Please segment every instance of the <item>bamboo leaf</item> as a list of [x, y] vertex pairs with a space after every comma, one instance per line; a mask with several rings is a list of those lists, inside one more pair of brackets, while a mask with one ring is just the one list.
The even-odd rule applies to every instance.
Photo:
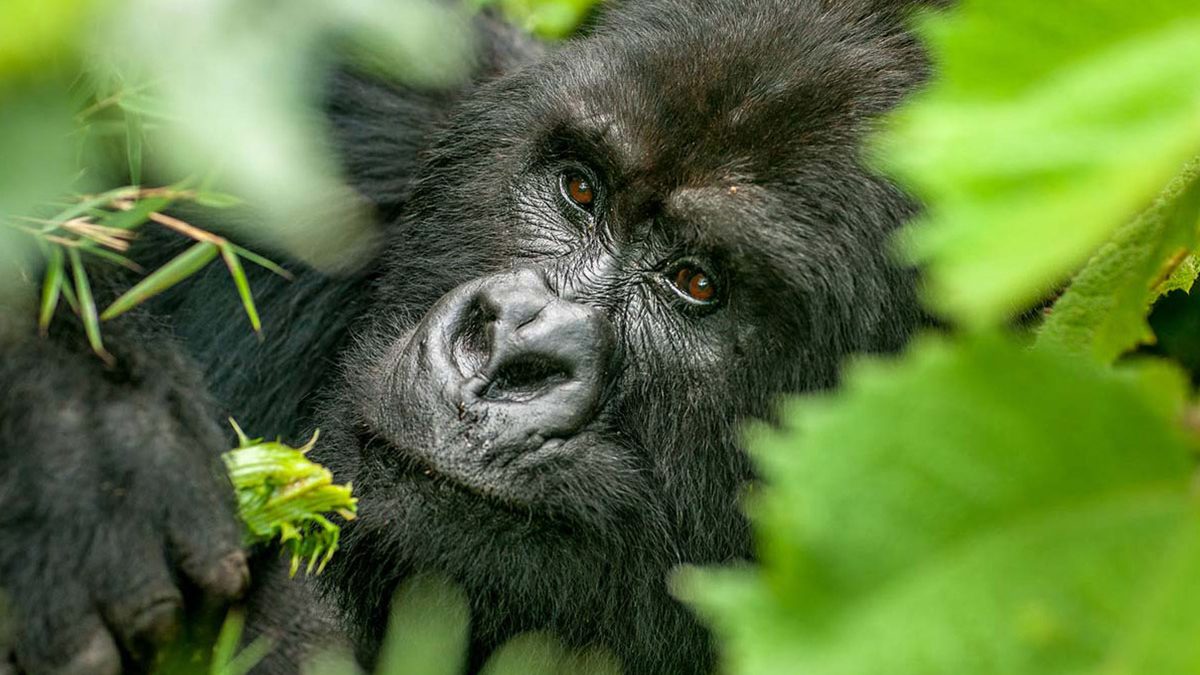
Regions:
[[136, 196], [138, 189], [127, 186], [89, 197], [75, 204], [69, 206], [51, 219], [55, 222], [62, 223], [101, 207], [119, 199], [127, 199]]
[[198, 192], [193, 196], [193, 201], [200, 205], [213, 208], [228, 208], [240, 205], [244, 203], [239, 197], [225, 193], [203, 190]]
[[53, 245], [49, 250], [49, 255], [42, 290], [42, 298], [38, 322], [39, 330], [44, 336], [48, 331], [50, 322], [58, 305], [63, 285], [64, 271], [64, 260], [62, 249]]
[[138, 201], [128, 210], [114, 212], [110, 211], [103, 211], [97, 215], [97, 223], [115, 229], [132, 229], [141, 225], [147, 221], [151, 213], [163, 210], [170, 206], [174, 200], [166, 197], [149, 197]]
[[116, 361], [105, 349], [102, 341], [96, 304], [90, 286], [86, 271], [83, 265], [78, 250], [68, 248], [67, 253], [70, 259], [74, 280], [75, 293], [79, 306], [80, 314], [90, 346], [97, 355], [107, 363], [111, 364]]
[[165, 291], [200, 270], [217, 256], [219, 252], [215, 244], [208, 242], [201, 242], [192, 246], [152, 273], [119, 297], [101, 315], [102, 320], [110, 320]]
[[294, 275], [290, 272], [276, 263], [262, 256], [241, 247], [233, 245], [234, 251], [240, 256], [290, 281], [294, 279]]
[[232, 245], [225, 241], [220, 247], [222, 255], [236, 286], [245, 311], [255, 333], [261, 332], [261, 322], [245, 272]]

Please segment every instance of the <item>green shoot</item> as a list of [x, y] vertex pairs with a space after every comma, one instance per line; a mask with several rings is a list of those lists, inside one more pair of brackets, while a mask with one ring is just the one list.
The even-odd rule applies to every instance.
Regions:
[[254, 545], [276, 540], [291, 557], [290, 573], [294, 576], [304, 560], [306, 574], [321, 573], [338, 548], [341, 528], [325, 515], [335, 513], [346, 521], [355, 519], [357, 500], [351, 495], [352, 485], [335, 485], [328, 469], [307, 459], [305, 455], [317, 442], [319, 431], [301, 448], [293, 448], [279, 441], [267, 442], [260, 438], [250, 439], [233, 419], [229, 419], [239, 439], [239, 446], [223, 456], [237, 494], [240, 516], [246, 527], [246, 545]]

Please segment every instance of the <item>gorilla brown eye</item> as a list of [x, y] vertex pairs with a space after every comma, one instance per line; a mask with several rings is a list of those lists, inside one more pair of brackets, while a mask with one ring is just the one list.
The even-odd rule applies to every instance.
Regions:
[[577, 172], [568, 172], [562, 175], [562, 188], [564, 193], [571, 202], [586, 211], [591, 210], [596, 198], [595, 188], [590, 180], [582, 174]]
[[676, 290], [687, 299], [700, 304], [712, 304], [717, 298], [717, 286], [715, 280], [703, 269], [693, 265], [684, 265], [675, 272], [672, 283]]

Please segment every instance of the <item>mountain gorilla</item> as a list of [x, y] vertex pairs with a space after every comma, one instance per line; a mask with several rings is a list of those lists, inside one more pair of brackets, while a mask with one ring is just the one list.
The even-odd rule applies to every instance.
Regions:
[[[333, 78], [327, 111], [351, 182], [377, 206], [389, 240], [365, 273], [332, 279], [298, 266], [296, 282], [252, 279], [267, 325], [264, 343], [247, 336], [223, 274], [213, 270], [141, 315], [106, 328], [118, 365], [106, 369], [65, 319], [52, 337], [7, 344], [0, 367], [0, 575], [14, 615], [16, 664], [30, 672], [112, 672], [145, 662], [195, 598], [248, 596], [252, 628], [278, 640], [264, 670], [293, 673], [306, 648], [344, 634], [365, 664], [375, 659], [393, 591], [414, 572], [439, 572], [462, 584], [471, 603], [472, 662], [523, 630], [548, 630], [572, 646], [610, 649], [630, 673], [700, 672], [712, 666], [715, 652], [703, 627], [668, 591], [668, 575], [680, 563], [718, 564], [752, 557], [751, 537], [738, 500], [754, 471], [739, 446], [739, 426], [748, 418], [767, 417], [780, 394], [830, 387], [849, 352], [895, 350], [918, 322], [912, 275], [889, 262], [887, 239], [917, 208], [901, 191], [863, 166], [860, 141], [926, 75], [926, 61], [904, 23], [916, 0], [661, 0], [611, 6], [579, 40], [544, 48], [483, 15], [477, 78], [454, 91], [416, 91], [344, 73]], [[324, 432], [316, 457], [356, 487], [361, 517], [344, 525], [343, 548], [319, 578], [288, 581], [276, 554], [245, 556], [217, 454], [230, 445], [218, 421], [228, 412], [257, 433], [297, 438], [316, 425]]]

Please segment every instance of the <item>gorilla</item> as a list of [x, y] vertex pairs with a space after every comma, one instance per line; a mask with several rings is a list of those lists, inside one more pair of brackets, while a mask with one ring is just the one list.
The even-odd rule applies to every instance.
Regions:
[[[366, 667], [375, 661], [395, 589], [414, 574], [439, 573], [461, 585], [470, 601], [472, 668], [505, 639], [529, 630], [549, 631], [571, 647], [609, 649], [627, 673], [700, 673], [715, 666], [715, 650], [705, 629], [669, 591], [670, 572], [680, 564], [720, 564], [753, 559], [752, 535], [739, 503], [755, 472], [740, 443], [743, 421], [770, 418], [780, 395], [830, 388], [850, 353], [893, 351], [921, 324], [913, 273], [889, 259], [889, 238], [920, 208], [904, 191], [872, 171], [861, 148], [881, 117], [927, 78], [930, 64], [906, 24], [919, 0], [657, 0], [606, 4], [579, 38], [544, 46], [484, 12], [474, 22], [478, 54], [470, 81], [439, 89], [399, 86], [345, 68], [330, 78], [325, 109], [349, 182], [374, 205], [387, 237], [363, 271], [333, 277], [294, 263], [295, 281], [251, 275], [267, 338], [249, 336], [223, 271], [210, 270], [139, 313], [105, 325], [114, 367], [89, 354], [80, 328], [63, 316], [48, 338], [17, 338], [0, 351], [0, 577], [15, 637], [11, 664], [26, 673], [111, 673], [145, 668], [191, 606], [243, 600], [251, 631], [277, 641], [262, 672], [293, 672], [316, 645], [346, 643]], [[242, 551], [229, 483], [218, 458], [230, 445], [226, 414], [254, 433], [297, 440], [318, 426], [323, 436], [314, 456], [357, 491], [360, 518], [344, 525], [342, 548], [324, 574], [290, 581], [277, 551]], [[170, 254], [170, 246], [145, 245], [147, 259]], [[113, 276], [101, 294], [129, 282]]]

